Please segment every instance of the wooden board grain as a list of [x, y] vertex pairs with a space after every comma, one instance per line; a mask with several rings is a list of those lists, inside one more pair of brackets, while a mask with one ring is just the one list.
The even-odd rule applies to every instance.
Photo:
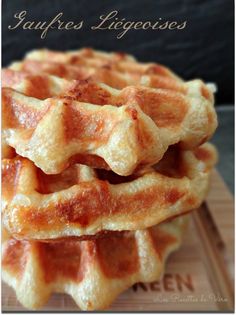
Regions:
[[[151, 283], [143, 283], [137, 284], [119, 296], [110, 309], [116, 311], [233, 311], [234, 307], [233, 280], [234, 276], [233, 272], [234, 260], [233, 246], [234, 242], [234, 210], [233, 199], [217, 172], [213, 171], [211, 190], [206, 201], [199, 210], [194, 211], [190, 216], [190, 223], [184, 238], [182, 247], [170, 257], [167, 263], [166, 271], [161, 280]], [[53, 294], [48, 303], [43, 309], [45, 311], [78, 311], [78, 308], [70, 297], [62, 294]], [[2, 311], [21, 311], [25, 310], [17, 301], [13, 290], [3, 283], [2, 290]]]

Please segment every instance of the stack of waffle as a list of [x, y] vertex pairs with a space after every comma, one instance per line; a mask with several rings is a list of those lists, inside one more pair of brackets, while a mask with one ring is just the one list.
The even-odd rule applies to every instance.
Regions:
[[165, 261], [168, 255], [179, 247], [186, 223], [186, 213], [198, 207], [204, 199], [208, 188], [210, 172], [216, 161], [217, 155], [213, 146], [206, 142], [213, 134], [217, 125], [213, 94], [210, 88], [200, 80], [185, 82], [168, 69], [158, 64], [137, 62], [133, 57], [122, 53], [104, 53], [88, 49], [69, 52], [55, 52], [47, 50], [39, 50], [29, 53], [22, 62], [13, 63], [2, 72], [2, 187], [3, 251], [2, 258], [3, 280], [14, 288], [18, 299], [26, 308], [33, 309], [41, 308], [48, 300], [52, 292], [64, 292], [70, 295], [82, 310], [106, 309], [118, 295], [136, 282], [158, 280], [163, 273]]

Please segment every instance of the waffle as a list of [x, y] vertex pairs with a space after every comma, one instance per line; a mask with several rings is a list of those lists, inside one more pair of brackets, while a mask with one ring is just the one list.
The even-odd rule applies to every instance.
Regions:
[[[115, 88], [111, 89], [112, 85], [109, 80], [99, 80], [93, 79], [93, 76], [84, 75], [78, 78], [69, 78], [57, 75], [57, 72], [50, 74], [46, 70], [35, 67], [35, 71], [30, 71], [17, 69], [17, 67], [10, 68], [6, 68], [2, 70], [2, 86], [11, 88], [27, 95], [41, 99], [50, 98], [48, 97], [66, 95], [72, 96], [76, 99], [81, 101], [78, 97], [83, 95], [78, 95], [77, 90], [81, 93], [81, 86], [87, 84], [87, 94], [91, 99], [92, 95], [89, 95], [88, 90], [94, 93], [97, 98], [93, 97], [93, 103], [97, 101], [99, 105], [103, 105], [107, 102], [117, 98], [121, 101], [121, 97], [123, 94], [128, 95], [131, 90], [140, 91], [152, 91], [154, 90], [142, 89], [139, 84], [136, 88], [134, 82], [128, 82], [121, 88], [122, 92]], [[140, 85], [143, 86], [160, 89], [161, 91], [165, 89], [170, 90], [189, 96], [202, 97], [212, 102], [215, 101], [209, 84], [205, 85], [203, 81], [196, 79], [191, 81], [178, 83], [178, 86], [172, 84], [163, 86], [161, 85], [151, 86], [147, 84]], [[117, 100], [117, 104], [109, 103], [115, 105], [122, 105]], [[94, 87], [96, 88], [94, 92]]]
[[26, 54], [26, 58], [35, 59], [39, 58], [42, 59], [47, 58], [52, 59], [56, 58], [57, 60], [61, 62], [65, 62], [65, 56], [71, 60], [71, 57], [76, 56], [76, 58], [82, 58], [91, 60], [99, 62], [110, 62], [131, 61], [135, 62], [136, 58], [133, 56], [129, 54], [122, 52], [107, 52], [91, 49], [93, 48], [85, 47], [87, 48], [83, 48], [75, 50], [67, 51], [68, 52], [55, 51], [43, 48], [44, 49], [33, 50]]
[[13, 238], [5, 232], [3, 236], [2, 273], [3, 280], [15, 290], [18, 299], [23, 306], [30, 309], [39, 309], [48, 301], [51, 292], [61, 292], [69, 294], [82, 310], [97, 310], [107, 308], [120, 293], [137, 282], [143, 281], [148, 282], [159, 279], [163, 272], [167, 256], [179, 247], [186, 222], [186, 218], [180, 217], [169, 222], [143, 230], [132, 232], [113, 232], [110, 236], [90, 241], [82, 241], [70, 240], [51, 243], [46, 243], [31, 241], [20, 241]]
[[91, 79], [97, 82], [101, 82], [106, 84], [114, 88], [120, 89], [130, 85], [144, 85], [149, 87], [158, 88], [172, 89], [180, 92], [184, 92], [184, 86], [182, 82], [171, 77], [168, 77], [155, 74], [148, 74], [142, 75], [135, 73], [122, 73], [105, 66], [100, 68], [95, 68], [87, 66], [78, 66], [67, 64], [61, 64], [56, 62], [50, 61], [25, 60], [22, 62], [15, 62], [8, 67], [13, 70], [27, 72], [33, 74], [46, 73], [71, 80], [84, 80]]
[[52, 51], [45, 49], [35, 50], [30, 52], [26, 55], [26, 59], [33, 60], [42, 61], [46, 61], [51, 60], [58, 63], [75, 65], [80, 66], [86, 66], [96, 68], [106, 67], [119, 72], [124, 73], [133, 73], [141, 75], [150, 74], [155, 74], [166, 77], [175, 79], [180, 80], [172, 71], [162, 65], [154, 63], [143, 63], [137, 62], [134, 57], [126, 54], [121, 55], [116, 53], [104, 53], [101, 57], [101, 53], [91, 49], [88, 49], [89, 53], [85, 53], [81, 51], [70, 51], [66, 52]]
[[110, 171], [95, 169], [79, 164], [74, 164], [59, 175], [46, 175], [30, 161], [18, 156], [12, 159], [4, 159], [2, 163], [2, 217], [4, 225], [13, 236], [20, 239], [51, 239], [72, 236], [92, 235], [104, 230], [131, 230], [142, 229], [159, 223], [167, 219], [198, 207], [205, 197], [208, 187], [210, 171], [216, 161], [216, 152], [213, 146], [209, 144], [205, 144], [193, 151], [184, 151], [172, 146], [166, 153], [161, 161], [153, 168], [149, 167], [127, 177], [121, 177]]
[[[131, 85], [143, 85], [154, 88], [160, 88], [177, 91], [182, 93], [186, 93], [186, 87], [182, 79], [181, 79], [169, 69], [159, 64], [148, 63], [146, 64], [138, 63], [135, 58], [127, 54], [113, 53], [103, 53], [90, 49], [85, 49], [73, 52], [68, 52], [64, 53], [46, 50], [45, 49], [31, 52], [26, 56], [27, 58], [21, 62], [15, 62], [10, 65], [9, 68], [14, 70], [37, 74], [42, 72], [65, 78], [71, 80], [83, 80], [92, 79], [96, 82], [102, 82], [114, 88], [120, 89]], [[209, 94], [204, 87], [203, 93]], [[122, 61], [127, 63], [119, 66]]]
[[[217, 124], [217, 120], [213, 105], [213, 96], [209, 89], [199, 80], [191, 81], [185, 84], [187, 94], [163, 89], [153, 89], [145, 87], [130, 86], [120, 90], [116, 90], [106, 85], [88, 81], [71, 81], [48, 75], [32, 75], [7, 69], [3, 71], [3, 86], [11, 86], [14, 90], [5, 87], [2, 92], [3, 98], [2, 104], [3, 112], [3, 135], [4, 143], [14, 148], [19, 155], [29, 158], [47, 174], [55, 174], [59, 173], [69, 166], [72, 160], [85, 163], [93, 167], [98, 167], [102, 165], [120, 175], [127, 176], [133, 173], [138, 168], [154, 164], [158, 162], [170, 145], [180, 142], [183, 149], [191, 149], [205, 142], [214, 132]], [[204, 88], [206, 93], [201, 94]], [[98, 160], [100, 165], [95, 164]]]

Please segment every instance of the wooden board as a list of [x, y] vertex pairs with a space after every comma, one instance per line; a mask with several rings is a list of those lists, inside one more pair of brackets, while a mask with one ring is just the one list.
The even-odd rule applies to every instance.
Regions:
[[[234, 208], [233, 199], [218, 173], [214, 171], [212, 177], [212, 182], [211, 189], [206, 201], [201, 207], [190, 215], [190, 222], [189, 227], [185, 235], [182, 247], [169, 258], [166, 268], [166, 272], [161, 281], [157, 281], [149, 284], [143, 283], [135, 285], [118, 297], [109, 310], [120, 311], [231, 311], [234, 309], [234, 295], [233, 291], [234, 273]], [[56, 311], [78, 311], [78, 308], [70, 297], [62, 294], [53, 294], [48, 303], [43, 310]], [[2, 311], [21, 311], [25, 310], [17, 301], [13, 290], [3, 283], [2, 288]]]

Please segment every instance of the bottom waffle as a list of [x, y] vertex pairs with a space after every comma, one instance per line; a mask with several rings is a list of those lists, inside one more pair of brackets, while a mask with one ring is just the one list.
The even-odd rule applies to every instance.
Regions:
[[181, 216], [144, 230], [117, 232], [111, 232], [102, 237], [91, 240], [79, 241], [74, 239], [50, 242], [29, 241], [17, 240], [12, 237], [4, 230], [3, 236], [2, 273], [3, 280], [15, 290], [18, 299], [24, 307], [31, 309], [41, 308], [48, 300], [52, 292], [60, 292], [69, 294], [82, 310], [97, 310], [107, 308], [120, 293], [137, 282], [149, 282], [159, 279], [163, 273], [165, 261], [169, 254], [180, 246], [183, 233], [187, 220], [186, 216]]

